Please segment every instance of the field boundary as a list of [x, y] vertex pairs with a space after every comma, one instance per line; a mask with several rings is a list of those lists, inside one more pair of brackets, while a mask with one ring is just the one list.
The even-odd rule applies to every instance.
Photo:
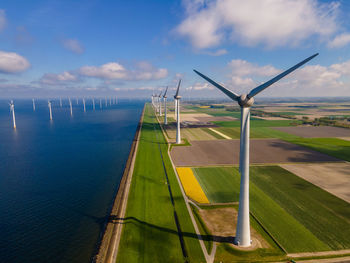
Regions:
[[138, 124], [133, 142], [130, 151], [128, 159], [126, 163], [125, 169], [121, 180], [106, 227], [98, 252], [95, 256], [92, 262], [101, 263], [109, 263], [116, 262], [116, 257], [117, 257], [120, 238], [122, 230], [123, 224], [116, 220], [119, 218], [123, 218], [125, 214], [128, 198], [129, 191], [137, 152], [139, 143], [145, 110], [145, 106], [144, 106], [139, 123]]

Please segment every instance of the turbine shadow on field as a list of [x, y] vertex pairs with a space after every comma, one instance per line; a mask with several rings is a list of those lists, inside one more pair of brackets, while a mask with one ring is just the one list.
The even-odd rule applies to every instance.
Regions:
[[[172, 229], [155, 225], [138, 219], [139, 218], [131, 217], [121, 218], [115, 217], [111, 217], [110, 219], [113, 223], [128, 224], [140, 224], [145, 226], [172, 234], [176, 235], [180, 234], [176, 231]], [[234, 237], [232, 236], [223, 236], [207, 235], [203, 235], [199, 236], [195, 233], [186, 232], [182, 232], [183, 236], [201, 240], [206, 241], [212, 241], [222, 243], [233, 243], [234, 241]]]

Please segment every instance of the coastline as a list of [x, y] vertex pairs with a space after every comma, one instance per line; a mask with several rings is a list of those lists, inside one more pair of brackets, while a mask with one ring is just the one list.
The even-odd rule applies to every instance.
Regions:
[[122, 229], [122, 224], [119, 223], [119, 219], [124, 217], [125, 213], [133, 170], [138, 147], [139, 140], [144, 116], [145, 108], [146, 104], [145, 104], [142, 112], [130, 150], [121, 181], [120, 182], [113, 204], [110, 215], [101, 240], [97, 252], [93, 258], [92, 262], [101, 263], [111, 262], [115, 262], [117, 255], [120, 237]]

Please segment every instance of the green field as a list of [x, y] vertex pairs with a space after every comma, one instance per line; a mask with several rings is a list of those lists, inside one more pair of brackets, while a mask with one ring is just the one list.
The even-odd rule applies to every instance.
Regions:
[[154, 116], [151, 107], [147, 104], [144, 118], [131, 186], [128, 201], [122, 234], [117, 258], [117, 262], [184, 262], [183, 254], [180, 243], [178, 229], [175, 223], [174, 210], [171, 200], [159, 149], [160, 145], [164, 160], [164, 164], [168, 175], [176, 210], [184, 240], [189, 262], [204, 262], [205, 260], [192, 224], [176, 178], [167, 153], [167, 145]]
[[[312, 184], [277, 166], [256, 166], [251, 168], [250, 199], [251, 213], [260, 221], [269, 232], [282, 246], [287, 251], [291, 253], [296, 252], [303, 252], [324, 251], [328, 250], [350, 248], [350, 208], [349, 204]], [[214, 167], [210, 168], [194, 168], [195, 175], [202, 187], [211, 202], [231, 202], [238, 201], [239, 185], [240, 176], [238, 172], [237, 168], [221, 167]]]
[[[250, 123], [251, 125], [251, 127], [280, 127], [291, 126], [297, 124], [301, 124], [301, 121], [297, 120], [269, 120], [255, 119], [251, 119]], [[236, 121], [218, 121], [212, 122], [215, 124], [221, 127], [240, 127], [240, 121], [238, 120]]]
[[[308, 147], [314, 150], [330, 155], [343, 160], [350, 161], [350, 141], [348, 141], [336, 138], [300, 138], [296, 139], [288, 139], [288, 141], [302, 146]], [[350, 129], [349, 132], [350, 134]]]

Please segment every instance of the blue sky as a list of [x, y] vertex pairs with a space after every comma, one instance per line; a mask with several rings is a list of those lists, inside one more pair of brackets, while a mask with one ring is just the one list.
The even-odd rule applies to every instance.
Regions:
[[223, 97], [223, 95], [193, 73], [194, 68], [212, 77], [237, 93], [246, 92], [282, 71], [316, 52], [321, 54], [305, 66], [259, 96], [350, 96], [350, 1], [283, 0], [252, 0], [248, 1], [222, 0], [167, 1], [163, 0], [135, 1], [4, 1], [0, 2], [0, 97], [30, 97], [79, 96], [99, 96], [112, 95], [133, 97], [140, 96], [149, 96], [153, 89], [157, 90], [167, 85], [174, 89], [178, 79], [182, 78], [182, 95], [189, 97]]

